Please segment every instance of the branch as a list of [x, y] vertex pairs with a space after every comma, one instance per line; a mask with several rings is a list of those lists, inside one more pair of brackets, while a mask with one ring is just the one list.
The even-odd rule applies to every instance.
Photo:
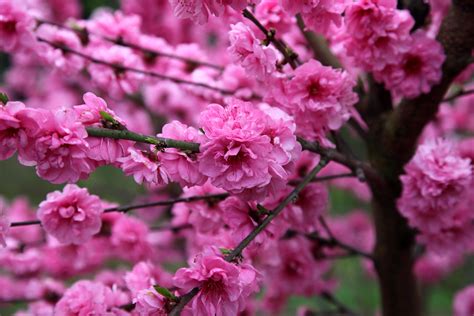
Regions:
[[[222, 193], [220, 194], [206, 195], [202, 195], [172, 199], [168, 200], [158, 201], [146, 203], [126, 205], [125, 206], [108, 208], [104, 210], [104, 213], [115, 212], [119, 212], [126, 213], [135, 209], [148, 208], [158, 206], [164, 206], [173, 205], [177, 203], [187, 203], [201, 200], [214, 201], [219, 201], [225, 199], [230, 195], [227, 193]], [[33, 220], [29, 221], [15, 222], [11, 223], [10, 227], [17, 227], [22, 226], [37, 225], [42, 223], [37, 220]], [[170, 227], [171, 230], [175, 230], [177, 228]]]
[[165, 75], [145, 70], [119, 65], [113, 63], [98, 59], [73, 49], [64, 45], [57, 44], [43, 38], [37, 37], [38, 41], [46, 43], [53, 47], [61, 50], [65, 52], [73, 54], [81, 57], [93, 63], [102, 65], [107, 66], [120, 72], [127, 71], [142, 74], [148, 76], [170, 81], [178, 84], [182, 84], [196, 86], [216, 91], [224, 95], [233, 95], [235, 91], [232, 91], [220, 88], [214, 87], [205, 83], [189, 81], [184, 79], [179, 78]]
[[316, 34], [314, 32], [307, 30], [303, 19], [300, 14], [296, 14], [297, 23], [298, 27], [313, 51], [315, 59], [319, 60], [323, 65], [327, 66], [331, 66], [335, 68], [342, 68], [341, 64], [337, 58], [330, 50], [328, 44], [326, 40], [322, 35]]
[[356, 314], [346, 306], [340, 302], [330, 293], [325, 291], [326, 292], [322, 292], [320, 296], [327, 301], [334, 305], [338, 310], [341, 314], [351, 316], [356, 316]]
[[199, 151], [199, 143], [195, 143], [182, 141], [166, 138], [144, 135], [136, 133], [126, 130], [119, 130], [103, 128], [87, 127], [86, 129], [89, 136], [94, 137], [101, 137], [117, 139], [123, 139], [128, 140], [155, 145], [159, 148], [175, 148], [195, 153]]
[[55, 26], [59, 28], [68, 30], [85, 36], [92, 35], [119, 46], [128, 47], [133, 49], [138, 50], [145, 54], [153, 56], [160, 56], [178, 60], [191, 64], [194, 64], [215, 69], [221, 71], [225, 69], [223, 66], [218, 65], [190, 58], [152, 49], [145, 48], [139, 45], [132, 43], [125, 42], [122, 38], [118, 39], [114, 39], [97, 33], [92, 32], [86, 28], [71, 27], [58, 23], [41, 19], [36, 19], [39, 25], [43, 24], [47, 24]]
[[272, 43], [279, 52], [283, 55], [285, 59], [290, 65], [294, 69], [298, 67], [298, 65], [302, 63], [298, 60], [298, 56], [291, 47], [290, 47], [282, 40], [275, 38], [275, 30], [269, 30], [263, 25], [260, 22], [248, 9], [244, 9], [242, 13], [244, 17], [248, 19], [256, 25], [262, 32], [266, 37], [266, 40]]
[[453, 101], [458, 98], [461, 97], [472, 94], [474, 94], [474, 89], [468, 90], [463, 90], [461, 89], [456, 93], [442, 100], [442, 102], [449, 102]]
[[[279, 215], [287, 205], [293, 201], [304, 188], [316, 175], [320, 170], [326, 166], [329, 161], [327, 157], [323, 156], [319, 164], [311, 170], [311, 171], [295, 189], [273, 210], [271, 212], [252, 232], [234, 248], [230, 254], [225, 257], [225, 261], [231, 262], [240, 256], [243, 250], [267, 227], [275, 217]], [[171, 316], [178, 316], [181, 312], [187, 303], [193, 299], [198, 294], [200, 290], [199, 288], [195, 288], [181, 297], [180, 298], [178, 303], [169, 314]]]
[[[348, 173], [338, 174], [332, 175], [317, 177], [316, 177], [310, 182], [314, 183], [332, 180], [336, 179], [345, 178], [355, 177], [355, 174], [352, 172]], [[289, 185], [296, 185], [300, 183], [302, 181], [300, 180], [291, 180], [290, 182], [289, 180]]]

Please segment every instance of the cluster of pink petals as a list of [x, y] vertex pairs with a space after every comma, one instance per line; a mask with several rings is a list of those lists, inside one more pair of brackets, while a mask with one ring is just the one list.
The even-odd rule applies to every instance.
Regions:
[[469, 231], [472, 231], [472, 220], [474, 216], [469, 210], [469, 206], [462, 202], [469, 196], [472, 174], [471, 159], [462, 158], [452, 143], [446, 140], [438, 139], [420, 145], [414, 157], [405, 168], [406, 174], [401, 176], [403, 187], [402, 195], [398, 202], [399, 209], [402, 215], [407, 218], [410, 226], [418, 229], [421, 233], [419, 237], [422, 242], [436, 249], [454, 250], [453, 247], [462, 252], [464, 247], [470, 236]]
[[63, 108], [55, 112], [39, 109], [26, 108], [16, 114], [16, 118], [21, 121], [21, 133], [18, 148], [19, 154], [18, 158], [21, 163], [27, 166], [36, 166], [37, 173], [40, 177], [53, 183], [75, 182], [88, 176], [95, 168], [93, 163], [87, 156], [89, 147], [86, 141], [87, 133], [83, 125], [78, 121], [76, 113], [72, 109]]
[[84, 59], [78, 55], [69, 54], [61, 49], [62, 46], [78, 51], [80, 51], [82, 45], [78, 36], [73, 31], [58, 28], [58, 27], [42, 23], [36, 31], [36, 35], [41, 39], [45, 40], [58, 46], [57, 48], [45, 43], [39, 44], [36, 50], [38, 55], [46, 61], [46, 63], [50, 64], [69, 75], [77, 74], [84, 67]]
[[383, 83], [396, 96], [401, 96], [411, 98], [430, 91], [432, 86], [441, 80], [441, 67], [445, 58], [441, 45], [435, 40], [431, 38], [423, 31], [418, 31], [412, 34], [410, 32], [414, 24], [414, 20], [408, 11], [396, 10], [396, 1], [390, 0], [379, 1], [369, 0], [359, 0], [350, 5], [346, 11], [345, 18], [344, 43], [347, 54], [355, 60], [355, 64], [367, 71], [373, 72], [376, 80]]
[[228, 51], [233, 61], [241, 65], [250, 75], [254, 76], [258, 79], [263, 80], [270, 75], [276, 70], [277, 56], [274, 48], [265, 46], [256, 37], [251, 28], [242, 22], [232, 25], [229, 34], [229, 38], [230, 44], [228, 48]]
[[306, 137], [320, 141], [325, 144], [330, 144], [326, 139], [326, 132], [339, 129], [351, 116], [351, 111], [358, 98], [353, 89], [355, 82], [347, 72], [324, 66], [316, 60], [311, 60], [296, 69], [293, 73], [293, 78], [288, 81], [285, 80], [279, 92], [283, 98], [278, 95], [274, 95], [275, 99], [284, 100], [279, 102], [281, 107], [294, 116], [297, 128], [297, 132]]
[[440, 253], [428, 252], [425, 254], [416, 261], [414, 268], [414, 272], [417, 278], [423, 282], [429, 284], [434, 284], [440, 280], [445, 277], [462, 263], [462, 257], [458, 253], [454, 254], [452, 252], [444, 253]]
[[76, 282], [76, 283], [64, 293], [63, 297], [59, 300], [54, 309], [54, 315], [101, 315], [108, 316], [121, 315], [115, 313], [114, 308], [119, 309], [120, 306], [129, 302], [122, 299], [119, 293], [116, 293], [110, 288], [101, 283], [84, 280]]
[[82, 244], [90, 239], [94, 235], [98, 233], [101, 227], [101, 216], [103, 212], [102, 203], [99, 197], [89, 194], [86, 188], [80, 188], [75, 185], [70, 184], [65, 186], [63, 192], [57, 191], [48, 194], [46, 200], [42, 202], [39, 206], [37, 215], [45, 231], [62, 243]]
[[223, 14], [225, 10], [227, 5], [231, 7], [236, 10], [242, 10], [247, 4], [247, 0], [169, 0], [171, 6], [176, 17], [184, 19], [190, 19], [197, 23], [202, 24], [208, 21], [209, 15], [219, 16]]
[[284, 11], [281, 5], [279, 0], [263, 0], [255, 7], [255, 15], [258, 20], [268, 29], [275, 29], [279, 35], [290, 30], [294, 19], [291, 15]]
[[226, 261], [216, 248], [211, 248], [196, 256], [189, 268], [182, 268], [177, 271], [173, 279], [174, 285], [178, 288], [180, 292], [185, 293], [196, 287], [200, 287], [200, 291], [191, 303], [193, 315], [200, 316], [214, 315], [219, 316], [236, 315], [245, 308], [248, 297], [258, 290], [259, 273], [249, 264], [243, 263], [237, 265]]
[[167, 308], [167, 299], [156, 291], [152, 286], [150, 288], [139, 291], [133, 301], [135, 305], [134, 311], [137, 315], [150, 316], [165, 316], [169, 315]]
[[422, 31], [418, 31], [411, 35], [407, 51], [400, 54], [399, 61], [395, 64], [391, 63], [381, 70], [374, 72], [375, 78], [384, 83], [386, 88], [390, 90], [395, 96], [404, 96], [408, 98], [413, 98], [422, 93], [428, 93], [433, 85], [439, 82], [442, 74], [441, 67], [445, 59], [442, 47], [437, 41], [429, 37]]
[[[158, 153], [158, 157], [163, 167], [166, 171], [171, 181], [179, 183], [183, 186], [189, 186], [202, 185], [208, 179], [199, 172], [199, 165], [196, 154], [184, 152], [178, 149], [172, 148], [168, 148]], [[178, 121], [172, 121], [164, 126], [161, 133], [156, 136], [188, 142], [200, 143], [204, 137], [200, 131], [195, 128], [186, 126]]]
[[35, 22], [28, 12], [26, 5], [20, 1], [2, 0], [0, 2], [0, 38], [2, 39], [0, 43], [0, 51], [7, 52], [11, 52], [29, 47], [34, 41], [33, 29], [35, 24]]
[[328, 34], [332, 27], [340, 27], [342, 24], [342, 15], [350, 1], [344, 0], [330, 1], [332, 0], [282, 0], [281, 3], [285, 11], [292, 15], [301, 14], [308, 28], [322, 34]]
[[471, 316], [474, 312], [474, 286], [470, 285], [460, 291], [456, 294], [454, 298], [453, 309], [453, 316]]
[[16, 117], [18, 112], [25, 109], [25, 105], [20, 102], [7, 102], [7, 104], [3, 106], [0, 103], [0, 160], [5, 160], [11, 157], [17, 150], [20, 137], [20, 128], [21, 124], [20, 120]]
[[299, 156], [301, 149], [293, 133], [294, 127], [292, 120], [270, 109], [265, 112], [256, 108], [253, 104], [233, 99], [225, 108], [217, 104], [211, 104], [200, 116], [201, 125], [205, 134], [205, 138], [201, 145], [201, 153], [199, 159], [199, 169], [201, 173], [208, 177], [213, 185], [234, 194], [238, 194], [250, 200], [262, 200], [270, 194], [276, 194], [275, 189], [282, 187], [292, 171], [293, 163]]

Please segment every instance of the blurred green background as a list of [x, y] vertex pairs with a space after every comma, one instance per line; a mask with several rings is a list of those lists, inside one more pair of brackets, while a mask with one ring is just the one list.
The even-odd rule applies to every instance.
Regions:
[[[332, 273], [340, 284], [335, 294], [336, 298], [361, 315], [374, 315], [379, 307], [379, 297], [376, 282], [364, 272], [358, 259], [354, 258], [339, 259], [335, 264]], [[20, 195], [28, 197], [34, 206], [44, 199], [47, 193], [64, 187], [50, 184], [36, 176], [34, 168], [22, 167], [13, 156], [9, 161], [0, 161], [0, 195], [8, 199], [12, 199]], [[133, 179], [123, 176], [120, 170], [109, 167], [101, 167], [86, 181], [81, 181], [79, 185], [88, 187], [91, 192], [105, 199], [121, 203], [129, 203], [144, 192], [143, 188], [135, 184]], [[474, 282], [474, 262], [471, 258], [459, 269], [448, 278], [429, 288], [423, 290], [423, 294], [426, 298], [426, 314], [436, 316], [446, 316], [451, 314], [451, 304], [454, 293], [468, 284]], [[331, 215], [344, 214], [356, 208], [369, 208], [359, 201], [350, 193], [341, 190], [331, 189], [330, 195]], [[329, 310], [333, 307], [320, 298], [309, 298], [293, 297], [286, 310], [285, 315], [294, 315], [297, 307], [303, 304], [321, 310]], [[109, 6], [117, 9], [119, 5], [118, 0], [85, 0], [82, 5], [85, 18], [98, 6]], [[8, 63], [5, 55], [0, 55], [0, 75], [6, 68]], [[13, 308], [0, 308], [2, 316], [10, 315]]]

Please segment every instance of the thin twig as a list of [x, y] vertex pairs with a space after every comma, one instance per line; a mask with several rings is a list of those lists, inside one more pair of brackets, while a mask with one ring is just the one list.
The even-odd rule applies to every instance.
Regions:
[[325, 291], [321, 293], [320, 296], [327, 301], [335, 306], [342, 314], [350, 316], [356, 316], [357, 314], [355, 313], [350, 309], [338, 300], [330, 293], [326, 291]]
[[[318, 165], [311, 170], [311, 171], [303, 180], [266, 218], [245, 238], [232, 250], [230, 254], [225, 257], [225, 261], [232, 262], [241, 255], [242, 251], [269, 225], [274, 218], [280, 214], [287, 205], [293, 201], [304, 188], [316, 175], [320, 170], [326, 166], [329, 161], [326, 157], [323, 156]], [[178, 316], [189, 301], [191, 301], [199, 292], [200, 288], [193, 288], [191, 291], [180, 297], [178, 303], [169, 314], [171, 316]]]
[[442, 100], [442, 102], [449, 102], [453, 101], [458, 98], [464, 96], [472, 94], [474, 94], [474, 89], [468, 90], [463, 90], [461, 89], [460, 91]]
[[[220, 193], [222, 194], [202, 195], [165, 200], [146, 203], [126, 205], [125, 206], [108, 208], [104, 210], [104, 213], [115, 212], [119, 212], [126, 213], [135, 209], [148, 208], [158, 206], [162, 206], [173, 205], [177, 203], [188, 203], [201, 200], [216, 201], [223, 200], [230, 195], [227, 193]], [[37, 220], [32, 220], [30, 221], [14, 222], [10, 224], [10, 227], [18, 227], [22, 226], [37, 225], [42, 223]], [[174, 230], [172, 227], [169, 229]]]
[[103, 65], [109, 67], [118, 71], [127, 71], [136, 73], [165, 80], [171, 81], [178, 84], [182, 84], [196, 86], [216, 91], [224, 95], [231, 95], [235, 92], [229, 90], [216, 87], [203, 83], [190, 81], [183, 79], [171, 76], [169, 76], [141, 69], [134, 68], [116, 64], [95, 58], [66, 46], [55, 43], [40, 37], [37, 37], [38, 41], [46, 43], [55, 48], [57, 48], [65, 52], [73, 54], [83, 58], [93, 63]]
[[244, 17], [248, 19], [255, 24], [260, 31], [266, 36], [266, 40], [272, 43], [275, 47], [284, 57], [286, 62], [288, 62], [293, 69], [297, 68], [297, 66], [302, 63], [298, 60], [298, 56], [293, 49], [292, 49], [282, 40], [275, 37], [275, 30], [269, 30], [263, 25], [261, 23], [248, 9], [244, 9], [242, 13]]
[[[314, 183], [327, 181], [337, 179], [344, 178], [355, 177], [355, 174], [352, 172], [348, 173], [338, 174], [332, 175], [317, 177], [316, 177], [310, 182]], [[300, 180], [291, 180], [290, 182], [289, 180], [289, 185], [296, 185], [302, 181]]]
[[125, 42], [123, 38], [117, 39], [111, 38], [91, 31], [87, 28], [77, 28], [68, 26], [58, 23], [41, 19], [37, 19], [38, 24], [47, 24], [55, 26], [62, 29], [68, 30], [74, 32], [81, 32], [81, 34], [92, 35], [119, 46], [128, 47], [143, 52], [144, 54], [160, 56], [178, 60], [191, 64], [194, 64], [215, 69], [221, 71], [225, 70], [225, 67], [207, 62], [191, 58], [160, 51], [153, 49], [145, 48], [139, 45], [133, 43]]

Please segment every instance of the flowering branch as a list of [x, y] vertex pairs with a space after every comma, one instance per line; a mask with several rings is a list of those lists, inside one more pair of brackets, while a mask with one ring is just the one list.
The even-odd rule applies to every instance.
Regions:
[[74, 32], [77, 32], [84, 36], [92, 35], [119, 46], [128, 47], [140, 51], [145, 54], [152, 56], [160, 56], [178, 60], [185, 62], [189, 64], [193, 64], [207, 67], [223, 71], [224, 67], [222, 66], [194, 59], [164, 52], [153, 49], [149, 49], [133, 43], [128, 43], [123, 40], [123, 38], [118, 39], [114, 39], [106, 36], [95, 33], [86, 28], [71, 27], [58, 23], [41, 19], [36, 19], [40, 26], [42, 24], [47, 24], [51, 25]]
[[[220, 193], [222, 194], [202, 195], [187, 197], [178, 198], [167, 200], [158, 201], [146, 203], [128, 205], [116, 207], [108, 208], [104, 210], [104, 213], [115, 212], [119, 212], [126, 213], [133, 210], [137, 209], [153, 207], [158, 206], [166, 206], [173, 205], [177, 203], [188, 203], [201, 200], [214, 201], [219, 201], [226, 198], [230, 195], [226, 193]], [[17, 227], [22, 226], [37, 225], [42, 223], [36, 220], [30, 221], [15, 222], [11, 223], [10, 227]], [[180, 228], [174, 227], [170, 227], [169, 230], [176, 230]], [[160, 229], [164, 229], [163, 227]]]
[[165, 75], [145, 70], [119, 65], [95, 58], [71, 48], [64, 45], [59, 44], [55, 43], [43, 38], [37, 37], [38, 41], [46, 43], [53, 47], [61, 50], [65, 52], [73, 54], [81, 57], [93, 63], [102, 65], [107, 66], [120, 72], [128, 71], [140, 74], [165, 80], [171, 81], [178, 84], [183, 84], [201, 87], [207, 89], [216, 91], [224, 95], [231, 95], [235, 93], [232, 91], [216, 87], [203, 83], [190, 81], [183, 79], [175, 77]]
[[96, 137], [101, 137], [117, 139], [133, 140], [133, 141], [155, 145], [159, 148], [177, 148], [185, 151], [194, 152], [199, 152], [199, 144], [195, 143], [182, 141], [166, 138], [143, 135], [126, 130], [119, 130], [102, 128], [86, 127], [89, 136]]
[[248, 9], [244, 9], [242, 13], [244, 17], [248, 19], [256, 25], [262, 32], [266, 37], [265, 40], [272, 43], [275, 47], [284, 57], [286, 62], [288, 62], [293, 69], [297, 68], [299, 63], [298, 56], [291, 47], [290, 47], [282, 40], [275, 38], [275, 30], [269, 30], [263, 25], [261, 23]]
[[[298, 195], [312, 180], [316, 175], [322, 169], [328, 164], [329, 160], [327, 157], [323, 156], [318, 165], [314, 167], [311, 171], [295, 189], [273, 210], [269, 214], [261, 223], [228, 254], [225, 258], [226, 261], [231, 262], [240, 256], [243, 250], [267, 227], [275, 217], [279, 215], [287, 205], [296, 199]], [[198, 288], [193, 288], [192, 290], [179, 298], [179, 302], [172, 310], [169, 315], [172, 316], [178, 316], [187, 303], [191, 301], [193, 297], [199, 293], [200, 289]]]

